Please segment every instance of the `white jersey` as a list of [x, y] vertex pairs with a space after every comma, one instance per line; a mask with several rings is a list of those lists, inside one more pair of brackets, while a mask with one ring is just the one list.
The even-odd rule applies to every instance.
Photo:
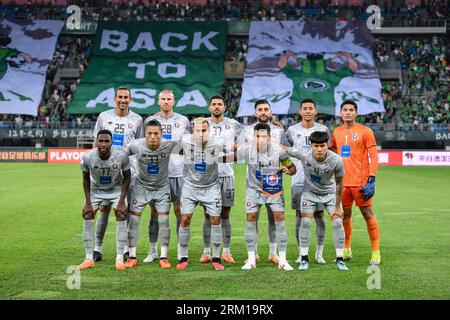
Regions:
[[[328, 128], [325, 126], [316, 122], [315, 121], [313, 127], [309, 128], [304, 128], [301, 122], [296, 124], [289, 127], [287, 131], [287, 137], [291, 145], [296, 148], [301, 148], [310, 149], [310, 144], [309, 137], [312, 132], [318, 131], [327, 132], [330, 138], [329, 141], [331, 141], [331, 136]], [[303, 185], [305, 177], [303, 167], [298, 159], [293, 158], [293, 161], [296, 166], [297, 170], [296, 174], [292, 177], [292, 185]]]
[[[210, 116], [207, 120], [209, 124], [210, 128], [210, 136], [219, 138], [224, 141], [225, 144], [224, 149], [231, 150], [232, 145], [237, 142], [237, 139], [242, 131], [243, 127], [239, 122], [233, 119], [225, 117], [220, 123], [213, 122]], [[220, 163], [218, 168], [219, 172], [219, 177], [223, 177], [234, 176], [233, 163]]]
[[219, 183], [218, 177], [218, 164], [223, 154], [223, 141], [219, 138], [210, 137], [206, 145], [202, 146], [196, 143], [192, 134], [188, 134], [183, 137], [181, 143], [184, 159], [184, 186], [187, 186], [197, 188], [208, 188]]
[[[145, 132], [143, 125], [142, 117], [136, 113], [130, 110], [127, 116], [120, 117], [115, 113], [115, 109], [110, 109], [99, 114], [93, 133], [96, 140], [97, 134], [100, 130], [108, 130], [112, 132], [113, 147], [116, 148], [123, 149], [127, 147], [132, 140], [144, 137]], [[135, 156], [129, 156], [132, 174], [133, 178], [137, 173], [137, 162]]]
[[[153, 115], [146, 118], [144, 122], [144, 126], [151, 120], [155, 119], [161, 123], [163, 134], [162, 141], [172, 141], [180, 143], [183, 136], [191, 131], [191, 126], [188, 118], [184, 116], [177, 113], [173, 113], [172, 117], [168, 118], [163, 117], [159, 111]], [[178, 154], [171, 154], [169, 162], [169, 178], [174, 178], [183, 177], [183, 157]]]
[[[271, 132], [270, 132], [272, 140], [276, 142], [285, 146], [290, 146], [290, 144], [287, 138], [286, 134], [284, 130], [271, 123], [266, 123], [270, 126]], [[249, 142], [253, 139], [254, 135], [254, 127], [259, 123], [254, 123], [254, 124], [247, 126], [244, 127], [238, 139], [238, 145], [242, 145]]]
[[114, 109], [103, 112], [99, 114], [93, 133], [95, 138], [97, 137], [97, 133], [101, 130], [109, 130], [113, 135], [113, 147], [119, 148], [123, 149], [128, 146], [131, 141], [138, 138], [144, 137], [144, 130], [142, 117], [136, 113], [130, 110], [127, 116], [122, 117], [117, 115]]
[[94, 148], [83, 154], [80, 164], [81, 169], [83, 172], [90, 173], [91, 190], [108, 190], [116, 187], [120, 187], [123, 181], [122, 171], [126, 171], [130, 169], [129, 159], [125, 151], [117, 148], [111, 148], [111, 156], [106, 160], [102, 160], [98, 153], [98, 149]]

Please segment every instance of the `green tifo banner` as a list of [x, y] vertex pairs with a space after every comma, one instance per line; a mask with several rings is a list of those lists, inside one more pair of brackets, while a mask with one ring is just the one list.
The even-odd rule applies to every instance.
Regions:
[[160, 91], [166, 89], [173, 90], [176, 102], [174, 111], [183, 114], [206, 114], [210, 95], [219, 94], [224, 81], [223, 58], [225, 50], [227, 26], [226, 22], [145, 22], [121, 23], [101, 22], [98, 27], [91, 61], [83, 77], [73, 100], [68, 109], [69, 113], [98, 113], [114, 107], [114, 89], [120, 86], [126, 86], [131, 89], [132, 97], [131, 110], [141, 114], [152, 114], [158, 111], [157, 98]]

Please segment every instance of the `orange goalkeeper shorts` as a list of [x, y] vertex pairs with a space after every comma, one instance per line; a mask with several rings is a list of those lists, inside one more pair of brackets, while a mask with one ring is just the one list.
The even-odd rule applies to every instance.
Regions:
[[356, 206], [361, 207], [371, 206], [372, 204], [372, 198], [368, 199], [370, 200], [365, 201], [362, 196], [363, 194], [358, 191], [362, 188], [362, 186], [360, 187], [344, 187], [343, 189], [342, 198], [342, 202], [343, 208], [351, 208], [353, 204], [353, 200], [354, 202], [355, 200]]

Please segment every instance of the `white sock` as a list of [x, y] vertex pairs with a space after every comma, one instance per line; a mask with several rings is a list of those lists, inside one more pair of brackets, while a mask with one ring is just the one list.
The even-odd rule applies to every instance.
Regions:
[[301, 248], [302, 247], [298, 246], [298, 251], [301, 256]]
[[317, 246], [316, 249], [316, 254], [314, 255], [319, 256], [323, 256], [323, 248], [325, 247], [321, 246]]
[[277, 254], [277, 243], [270, 243], [270, 255], [272, 256], [276, 256]]
[[155, 254], [157, 254], [157, 242], [154, 242], [150, 243], [150, 253]]
[[253, 262], [257, 261], [256, 260], [256, 256], [255, 251], [249, 251], [248, 254], [248, 261]]
[[124, 254], [128, 252], [129, 252], [129, 248], [126, 244], [124, 247]]
[[95, 245], [94, 251], [96, 251], [102, 253], [102, 246], [100, 245], [101, 246]]
[[86, 254], [86, 259], [89, 260], [93, 261], [94, 259], [93, 258], [93, 254]]
[[279, 260], [282, 261], [286, 261], [286, 252], [279, 251]]
[[123, 262], [123, 255], [117, 255], [116, 258], [116, 262]]
[[129, 256], [135, 258], [136, 258], [136, 247], [129, 247]]
[[206, 254], [210, 254], [210, 247], [206, 248], [205, 247], [203, 253]]
[[300, 248], [300, 252], [301, 256], [305, 256], [308, 255], [309, 249], [309, 247], [305, 247], [307, 248]]
[[223, 248], [223, 254], [230, 254], [230, 248]]
[[167, 258], [168, 252], [168, 247], [166, 246], [161, 246], [161, 253], [160, 257], [163, 257]]
[[336, 249], [336, 256], [339, 257], [343, 257], [343, 253], [344, 249]]

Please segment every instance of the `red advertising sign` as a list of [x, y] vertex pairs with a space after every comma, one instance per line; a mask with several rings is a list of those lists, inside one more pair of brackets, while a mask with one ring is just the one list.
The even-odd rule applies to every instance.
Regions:
[[90, 149], [48, 149], [48, 163], [56, 163], [75, 164], [79, 164], [84, 153]]
[[379, 163], [379, 165], [386, 166], [401, 166], [402, 164], [402, 151], [378, 151]]

